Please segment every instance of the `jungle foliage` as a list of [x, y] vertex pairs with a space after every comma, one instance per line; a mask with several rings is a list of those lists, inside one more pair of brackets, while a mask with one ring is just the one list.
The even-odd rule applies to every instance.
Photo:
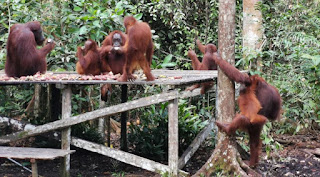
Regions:
[[[74, 71], [76, 60], [75, 53], [77, 46], [83, 45], [84, 40], [90, 38], [100, 43], [109, 32], [118, 29], [125, 31], [122, 22], [124, 16], [131, 14], [137, 18], [149, 23], [152, 29], [155, 46], [152, 68], [191, 69], [191, 62], [186, 55], [189, 48], [195, 49], [194, 39], [198, 37], [203, 43], [218, 43], [218, 0], [205, 0], [201, 1], [193, 0], [109, 0], [73, 0], [69, 1], [61, 0], [0, 0], [0, 70], [4, 68], [6, 53], [5, 47], [10, 25], [17, 23], [24, 23], [35, 19], [42, 23], [46, 38], [53, 38], [57, 44], [55, 48], [47, 58], [48, 70], [55, 71]], [[282, 0], [264, 1], [257, 7], [262, 11], [264, 30], [264, 44], [261, 50], [247, 58], [243, 58], [242, 49], [242, 0], [237, 0], [236, 57], [237, 68], [248, 68], [249, 63], [255, 63], [256, 58], [262, 58], [263, 70], [259, 72], [253, 69], [250, 73], [256, 73], [261, 75], [271, 84], [279, 88], [283, 101], [283, 115], [282, 122], [277, 130], [278, 133], [295, 133], [304, 128], [312, 128], [320, 124], [320, 40], [320, 15], [319, 0], [304, 0], [296, 1]], [[31, 100], [33, 86], [0, 88], [0, 114], [9, 112], [11, 116], [20, 115], [27, 104]], [[207, 120], [213, 113], [214, 97], [209, 95], [200, 97], [197, 101], [196, 109], [206, 113], [201, 115], [201, 120]], [[88, 101], [92, 102], [92, 109], [98, 108], [98, 88], [87, 87], [84, 92], [93, 93], [94, 96], [85, 97], [77, 93], [72, 100], [77, 103]], [[158, 106], [159, 113], [153, 107], [144, 113], [140, 118], [149, 121], [148, 117], [158, 116], [154, 121], [161, 120], [166, 113], [162, 106]], [[183, 128], [190, 131], [197, 130], [196, 134], [204, 126], [191, 117], [199, 115], [191, 113], [185, 121], [195, 121], [196, 126], [192, 128], [188, 122]], [[144, 92], [136, 91], [130, 95], [128, 100], [154, 92], [159, 92], [158, 89], [143, 87]], [[143, 123], [137, 127], [131, 127], [134, 138], [150, 135], [137, 131], [154, 127], [143, 126], [147, 123]], [[264, 137], [264, 143], [269, 145], [270, 139], [266, 132], [273, 127], [269, 122], [265, 129]], [[73, 110], [74, 114], [82, 113], [83, 107], [75, 106]], [[189, 100], [189, 104], [182, 104], [184, 108], [179, 109], [194, 109]], [[163, 155], [162, 149], [160, 148], [152, 152], [159, 152], [158, 155]], [[151, 130], [159, 133], [163, 130]], [[118, 98], [112, 98], [119, 102]], [[201, 56], [197, 49], [197, 54]]]

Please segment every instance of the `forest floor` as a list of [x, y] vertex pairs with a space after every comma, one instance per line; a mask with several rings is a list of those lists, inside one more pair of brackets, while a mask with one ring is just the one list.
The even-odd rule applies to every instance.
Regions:
[[[282, 144], [282, 149], [275, 152], [270, 153], [269, 158], [266, 158], [266, 153], [262, 151], [260, 162], [256, 170], [263, 176], [273, 176], [278, 177], [313, 176], [313, 177], [320, 176], [320, 130], [316, 131], [309, 131], [306, 133], [302, 133], [295, 135], [274, 135], [273, 139]], [[120, 177], [123, 176], [133, 177], [152, 176], [160, 176], [160, 175], [135, 167], [128, 165], [107, 157], [81, 149], [76, 149], [75, 153], [71, 155], [71, 176], [81, 177], [108, 176]], [[204, 143], [184, 168], [184, 170], [193, 174], [203, 165], [210, 156], [213, 150], [207, 143]], [[18, 166], [6, 159], [0, 158], [0, 177], [24, 177], [31, 176], [31, 173]], [[49, 177], [59, 177], [60, 159], [54, 160], [38, 160], [38, 170], [40, 176]], [[17, 160], [18, 162], [23, 164], [30, 168], [30, 163], [26, 160]]]

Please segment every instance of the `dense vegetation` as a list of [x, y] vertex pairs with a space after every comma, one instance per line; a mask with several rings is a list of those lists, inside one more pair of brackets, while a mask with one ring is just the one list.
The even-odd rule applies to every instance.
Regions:
[[[46, 38], [53, 38], [56, 42], [56, 47], [47, 58], [48, 70], [55, 71], [74, 71], [76, 59], [75, 55], [76, 47], [82, 44], [88, 37], [100, 43], [109, 32], [116, 29], [124, 30], [122, 23], [123, 16], [131, 14], [142, 20], [148, 22], [153, 30], [153, 38], [156, 45], [152, 68], [191, 69], [191, 64], [186, 54], [189, 47], [194, 48], [194, 38], [199, 37], [203, 43], [211, 42], [217, 44], [218, 8], [218, 0], [205, 0], [201, 1], [189, 0], [178, 0], [174, 1], [156, 0], [139, 1], [135, 0], [103, 0], [99, 1], [87, 0], [58, 1], [52, 0], [36, 1], [16, 0], [0, 0], [0, 70], [4, 68], [6, 53], [5, 49], [9, 28], [12, 24], [23, 23], [33, 20], [41, 21]], [[250, 63], [254, 63], [258, 57], [262, 58], [263, 64], [263, 72], [251, 71], [260, 74], [270, 83], [278, 88], [282, 96], [284, 113], [282, 121], [278, 129], [277, 133], [296, 133], [301, 129], [315, 126], [320, 124], [320, 85], [319, 81], [320, 73], [320, 9], [318, 0], [301, 0], [296, 2], [284, 0], [264, 1], [259, 7], [263, 13], [265, 33], [263, 48], [256, 55], [242, 58], [242, 22], [242, 1], [238, 0], [237, 4], [236, 57], [238, 68], [247, 68]], [[32, 99], [33, 86], [22, 86], [20, 87], [1, 87], [0, 94], [0, 114], [10, 116], [21, 115], [28, 102]], [[181, 118], [181, 125], [185, 130], [191, 131], [194, 136], [203, 126], [197, 120], [205, 120], [212, 116], [214, 104], [213, 94], [198, 98], [195, 108], [191, 105], [191, 100], [187, 105], [184, 101], [180, 105], [180, 109], [189, 111]], [[141, 116], [141, 120], [146, 121], [137, 127], [131, 127], [131, 138], [151, 135], [138, 130], [146, 130], [161, 134], [164, 130], [155, 130], [151, 127], [145, 126], [150, 121], [160, 124], [162, 118], [166, 117], [165, 104], [147, 111]], [[163, 147], [156, 146], [167, 139], [163, 139], [158, 142], [149, 141], [150, 145], [136, 149], [137, 153], [150, 150], [150, 146], [156, 148], [153, 152], [164, 157]], [[84, 97], [76, 93], [73, 101], [91, 101], [94, 109], [98, 107], [98, 96]], [[145, 91], [132, 93], [129, 99], [160, 90], [153, 88], [149, 88]], [[269, 144], [270, 140], [267, 132], [272, 127], [270, 123], [264, 134], [265, 144]], [[76, 104], [73, 111], [75, 115], [82, 111]], [[97, 92], [98, 88], [84, 88], [89, 91]], [[186, 132], [186, 137], [179, 137], [189, 140], [193, 139]], [[208, 101], [212, 107], [203, 107]], [[193, 108], [197, 110], [200, 114], [192, 113]], [[142, 143], [136, 139], [135, 145]], [[191, 122], [196, 126], [190, 127]], [[149, 119], [155, 117], [154, 121]], [[167, 127], [164, 125], [159, 128]]]
[[319, 1], [275, 1], [271, 3], [262, 4], [261, 8], [264, 18], [265, 38], [266, 42], [264, 50], [261, 54], [263, 58], [264, 68], [264, 72], [263, 76], [266, 78], [278, 88], [282, 96], [284, 113], [283, 116], [288, 123], [281, 127], [280, 132], [288, 131], [293, 132], [297, 132], [304, 127], [310, 127], [315, 122], [320, 123], [320, 69], [320, 14]]

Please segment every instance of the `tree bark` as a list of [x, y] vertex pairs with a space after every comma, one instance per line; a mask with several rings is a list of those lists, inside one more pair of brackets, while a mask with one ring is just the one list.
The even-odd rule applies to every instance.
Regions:
[[[243, 57], [246, 57], [251, 54], [257, 54], [258, 51], [262, 49], [263, 43], [262, 39], [263, 35], [262, 16], [261, 11], [257, 10], [255, 8], [258, 2], [262, 1], [260, 0], [243, 0], [243, 46], [245, 50], [244, 51]], [[261, 60], [261, 58], [257, 58], [257, 70], [261, 70], [262, 65]]]
[[[217, 139], [217, 144], [215, 149], [213, 153], [206, 163], [194, 176], [209, 176], [217, 170], [223, 170], [223, 173], [227, 175], [233, 175], [248, 176], [244, 169], [251, 170], [246, 164], [242, 162], [240, 155], [235, 147], [237, 147], [233, 137], [230, 137], [223, 133], [218, 132]], [[236, 2], [233, 0], [219, 0], [219, 20], [218, 43], [218, 51], [222, 57], [230, 63], [234, 65], [235, 61], [235, 12]], [[224, 122], [231, 122], [235, 114], [235, 97], [234, 82], [229, 79], [220, 69], [218, 69], [217, 96], [217, 101], [216, 105], [217, 115], [217, 120]]]

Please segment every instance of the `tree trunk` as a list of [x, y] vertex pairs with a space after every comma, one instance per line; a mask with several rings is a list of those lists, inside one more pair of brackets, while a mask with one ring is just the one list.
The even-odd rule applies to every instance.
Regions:
[[[263, 35], [262, 16], [261, 11], [257, 10], [256, 11], [255, 5], [262, 0], [243, 0], [243, 38], [244, 56], [242, 57], [248, 57], [248, 55], [252, 54], [256, 55], [259, 50], [261, 50], [263, 43], [262, 39]], [[261, 71], [262, 64], [261, 62], [261, 58], [257, 58], [257, 70]]]
[[[248, 176], [246, 172], [242, 169], [244, 168], [250, 170], [246, 164], [242, 162], [240, 155], [236, 148], [236, 143], [232, 137], [227, 136], [224, 133], [218, 132], [217, 140], [217, 144], [215, 149], [213, 153], [206, 163], [194, 176], [201, 176], [199, 175], [209, 176], [218, 169], [223, 171], [226, 175], [233, 175]], [[235, 62], [235, 26], [236, 28], [235, 19], [235, 10], [236, 4], [234, 0], [219, 0], [219, 20], [218, 43], [219, 52], [223, 59], [227, 60], [229, 63], [234, 64]], [[218, 70], [217, 101], [216, 105], [217, 113], [217, 120], [224, 122], [231, 122], [235, 114], [235, 99], [234, 82], [229, 79], [219, 68]]]

